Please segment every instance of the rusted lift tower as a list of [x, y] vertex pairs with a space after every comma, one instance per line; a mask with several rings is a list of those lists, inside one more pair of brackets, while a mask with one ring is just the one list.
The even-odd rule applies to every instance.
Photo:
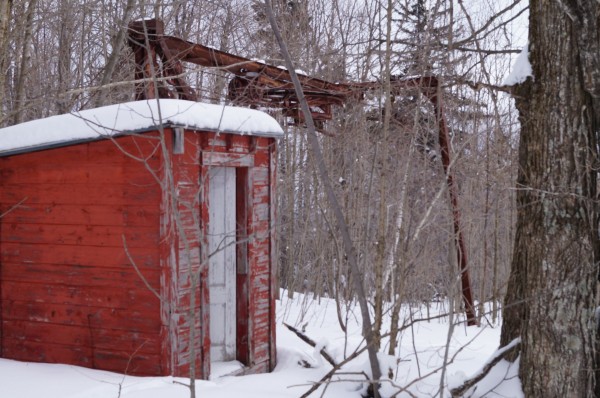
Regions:
[[[134, 53], [136, 65], [136, 99], [171, 98], [198, 100], [197, 94], [187, 83], [181, 62], [187, 62], [206, 67], [216, 67], [235, 75], [229, 83], [228, 97], [234, 104], [254, 107], [280, 108], [284, 116], [291, 117], [296, 124], [302, 124], [304, 119], [293, 85], [290, 74], [284, 69], [207, 47], [164, 34], [164, 26], [161, 20], [146, 20], [130, 23], [128, 42]], [[470, 281], [465, 241], [461, 226], [461, 217], [458, 202], [458, 189], [451, 166], [449, 130], [445, 116], [441, 86], [436, 76], [420, 76], [392, 80], [392, 95], [398, 95], [410, 88], [417, 88], [429, 99], [435, 110], [438, 126], [438, 140], [452, 208], [457, 260], [460, 268], [462, 293], [468, 325], [477, 325]], [[332, 106], [341, 105], [352, 99], [361, 99], [366, 91], [380, 88], [381, 84], [377, 82], [334, 83], [300, 74], [299, 78], [313, 118], [319, 127], [332, 118]]]

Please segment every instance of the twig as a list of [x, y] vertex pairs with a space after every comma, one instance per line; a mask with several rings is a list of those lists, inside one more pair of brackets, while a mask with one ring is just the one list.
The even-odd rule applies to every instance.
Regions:
[[[367, 298], [362, 281], [358, 258], [351, 234], [340, 204], [331, 182], [331, 178], [328, 171], [317, 135], [314, 121], [300, 81], [295, 71], [293, 63], [285, 42], [277, 25], [270, 0], [264, 0], [265, 8], [273, 32], [278, 43], [295, 90], [307, 127], [307, 137], [320, 179], [330, 205], [333, 211], [346, 254], [347, 263], [350, 268], [352, 280], [360, 309], [362, 321], [362, 334], [365, 339], [373, 379], [378, 381], [381, 377], [381, 372], [377, 354], [376, 341], [372, 325]], [[373, 386], [374, 397], [379, 398], [378, 384]]]
[[24, 198], [16, 204], [12, 206], [10, 206], [12, 207], [1, 214], [0, 213], [0, 218], [2, 218], [17, 208], [22, 204], [29, 198], [27, 197], [26, 197]]
[[[299, 337], [303, 341], [313, 347], [317, 347], [317, 343], [305, 334], [299, 330], [288, 324], [284, 323], [282, 324]], [[324, 346], [319, 352], [327, 362], [329, 362], [332, 366], [336, 367], [337, 365], [334, 359], [329, 355]]]
[[473, 377], [463, 382], [463, 384], [450, 390], [452, 398], [457, 398], [461, 397], [471, 388], [484, 378], [493, 368], [498, 363], [514, 351], [520, 349], [521, 341], [518, 337], [502, 349], [498, 351], [492, 359]]
[[344, 365], [357, 357], [365, 351], [366, 351], [368, 346], [366, 346], [356, 351], [343, 361], [339, 364], [334, 366], [335, 367], [331, 370], [310, 388], [307, 392], [303, 394], [300, 398], [307, 398], [322, 385], [325, 381], [329, 379]]
[[129, 261], [130, 261], [136, 272], [148, 290], [162, 302], [162, 298], [159, 292], [155, 288], [151, 286], [149, 282], [142, 273], [129, 251], [128, 248], [125, 235], [123, 233], [122, 237], [124, 250], [127, 257]]
[[128, 360], [123, 376], [120, 383], [118, 385], [118, 394], [117, 398], [121, 398], [122, 391], [124, 382], [126, 377], [127, 377], [129, 368], [134, 357], [142, 348], [148, 341], [149, 340], [145, 340], [139, 345], [129, 357]]
[[[420, 381], [425, 379], [435, 374], [441, 370], [453, 363], [460, 353], [476, 339], [483, 331], [483, 328], [465, 344], [460, 347], [451, 357], [440, 366], [432, 370], [420, 377], [414, 379], [410, 382], [404, 386], [400, 386], [393, 382], [389, 381], [392, 385], [397, 387], [400, 389], [389, 397], [392, 398], [396, 398], [399, 394], [404, 392], [408, 392], [408, 388]], [[434, 395], [434, 396], [438, 396], [439, 392]]]
[[[307, 398], [328, 380], [336, 374], [338, 370], [367, 350], [366, 346], [357, 350], [340, 363], [336, 365], [318, 381], [314, 383], [312, 387], [299, 398]], [[440, 369], [435, 369], [435, 370], [427, 374], [403, 387], [399, 387], [394, 383], [388, 380], [382, 380], [400, 388], [400, 390], [393, 397], [402, 392], [406, 393], [414, 397], [414, 395], [407, 389], [413, 384], [418, 381], [437, 373]], [[408, 329], [417, 323], [433, 319], [436, 319], [448, 316], [448, 314], [441, 314], [439, 315], [427, 318], [415, 318], [410, 323], [406, 324], [399, 328], [399, 332]], [[453, 362], [455, 356], [459, 354], [464, 347], [456, 352], [450, 361], [445, 365], [447, 365]], [[381, 338], [389, 337], [389, 332], [382, 334]]]

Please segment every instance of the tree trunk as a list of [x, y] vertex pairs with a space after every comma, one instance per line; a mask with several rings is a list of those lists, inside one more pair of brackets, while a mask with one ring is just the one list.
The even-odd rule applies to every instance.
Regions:
[[[106, 66], [103, 73], [100, 85], [102, 87], [110, 83], [117, 65], [119, 58], [124, 46], [128, 27], [132, 13], [136, 4], [136, 0], [127, 0], [123, 13], [123, 18], [118, 29], [117, 34], [112, 44], [112, 52], [108, 59]], [[100, 88], [94, 106], [99, 107], [107, 104], [108, 100], [108, 91], [104, 89]]]
[[59, 92], [56, 101], [56, 110], [58, 114], [69, 113], [71, 104], [70, 97], [61, 95], [69, 90], [72, 82], [71, 65], [73, 45], [74, 14], [70, 12], [74, 4], [68, 1], [62, 1], [59, 3], [60, 17], [60, 23], [58, 43], [58, 63], [57, 67], [58, 87]]
[[[589, 81], [593, 72], [586, 64], [586, 57], [595, 57], [597, 69], [599, 53], [590, 55], [583, 38], [591, 34], [597, 35], [599, 6], [590, 1], [570, 1], [567, 7], [559, 1], [532, 0], [530, 4], [530, 59], [535, 77], [516, 87], [514, 93], [522, 127], [519, 154], [519, 169], [517, 198], [518, 210], [514, 255], [504, 310], [501, 345], [505, 345], [516, 336], [522, 336], [520, 376], [526, 397], [594, 397], [595, 341], [594, 309], [596, 301], [598, 222], [596, 198], [597, 142], [597, 125], [595, 120], [600, 110], [594, 107], [593, 88]], [[587, 19], [588, 28], [591, 23], [596, 33], [585, 31]]]
[[19, 70], [16, 87], [15, 106], [14, 105], [15, 112], [12, 123], [17, 124], [21, 122], [23, 118], [23, 108], [25, 108], [25, 93], [26, 77], [29, 72], [28, 66], [29, 62], [31, 46], [31, 40], [33, 27], [35, 8], [38, 0], [30, 0], [27, 7], [26, 16], [26, 20], [24, 36], [21, 57]]
[[[0, 1], [0, 109], [5, 110], [4, 105], [7, 91], [5, 86], [6, 80], [8, 60], [8, 48], [10, 39], [9, 38], [10, 27], [9, 22], [11, 20], [12, 8], [12, 0]], [[0, 125], [4, 124], [5, 117], [0, 117]]]
[[374, 398], [379, 398], [379, 392], [381, 373], [379, 361], [377, 357], [376, 341], [373, 330], [366, 296], [360, 275], [356, 250], [343, 214], [329, 176], [319, 142], [316, 135], [316, 130], [308, 104], [305, 98], [290, 55], [277, 25], [271, 6], [270, 0], [265, 0], [265, 6], [270, 24], [275, 35], [280, 49], [284, 57], [285, 64], [290, 74], [307, 127], [307, 136], [320, 178], [321, 178], [328, 201], [333, 211], [337, 226], [341, 234], [348, 263], [351, 270], [351, 275], [360, 309], [362, 321], [362, 333], [367, 345], [368, 356], [372, 374], [371, 386]]

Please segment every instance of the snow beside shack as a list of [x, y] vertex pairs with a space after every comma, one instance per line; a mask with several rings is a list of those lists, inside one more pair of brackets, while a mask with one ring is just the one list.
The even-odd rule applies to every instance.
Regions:
[[[331, 366], [317, 355], [313, 348], [299, 340], [282, 322], [297, 326], [304, 325], [308, 336], [319, 342], [327, 341], [326, 348], [336, 361], [340, 362], [363, 342], [360, 325], [352, 315], [347, 318], [348, 335], [343, 333], [337, 321], [336, 304], [332, 299], [321, 298], [317, 301], [308, 296], [296, 293], [292, 299], [283, 290], [277, 303], [278, 364], [273, 373], [241, 376], [213, 375], [210, 381], [196, 380], [196, 395], [205, 398], [239, 397], [252, 398], [277, 397], [297, 398], [307, 391], [314, 383], [331, 370]], [[391, 372], [393, 385], [388, 379], [382, 383], [382, 396], [417, 397], [449, 396], [449, 390], [439, 391], [442, 366], [446, 366], [446, 384], [456, 386], [478, 371], [496, 351], [500, 332], [500, 325], [466, 328], [462, 322], [451, 329], [447, 317], [438, 317], [448, 309], [448, 302], [434, 303], [428, 311], [425, 307], [403, 305], [401, 317], [406, 323], [409, 319], [426, 318], [430, 311], [431, 320], [418, 322], [402, 334], [396, 357], [380, 355], [381, 362], [393, 365], [391, 369], [385, 366], [385, 375]], [[160, 377], [138, 377], [66, 365], [31, 363], [0, 359], [0, 382], [3, 396], [27, 398], [88, 398], [95, 397], [150, 398], [186, 398], [190, 396], [186, 378]], [[364, 352], [360, 357], [347, 364], [331, 383], [326, 383], [310, 397], [343, 398], [360, 398], [366, 389], [364, 371], [369, 368], [367, 356]], [[474, 398], [524, 397], [518, 375], [518, 363], [502, 361], [467, 396]], [[444, 365], [445, 344], [450, 344], [448, 362]], [[346, 307], [353, 315], [357, 310], [353, 303]], [[384, 331], [389, 327], [389, 313], [384, 324]], [[460, 322], [460, 314], [453, 319]], [[384, 338], [385, 351], [388, 340]]]
[[95, 140], [118, 135], [144, 132], [156, 126], [182, 127], [200, 130], [249, 135], [275, 137], [283, 135], [283, 131], [275, 119], [266, 113], [251, 109], [172, 99], [160, 99], [129, 102], [55, 116], [23, 123], [0, 130], [0, 157], [39, 149]]

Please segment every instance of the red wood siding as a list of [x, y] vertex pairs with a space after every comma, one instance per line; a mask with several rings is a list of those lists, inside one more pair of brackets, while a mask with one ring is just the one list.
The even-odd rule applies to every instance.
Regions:
[[[196, 365], [195, 376], [199, 378], [208, 377], [201, 365], [204, 361], [209, 361], [208, 355], [204, 355], [202, 326], [205, 324], [202, 313], [208, 310], [202, 307], [201, 293], [204, 285], [204, 278], [200, 278], [194, 283], [191, 277], [205, 271], [201, 270], [200, 247], [200, 229], [202, 225], [200, 204], [199, 135], [189, 132], [184, 135], [184, 151], [180, 154], [172, 154], [171, 134], [167, 134], [167, 146], [171, 159], [171, 168], [165, 167], [160, 178], [167, 185], [172, 181], [173, 190], [168, 189], [163, 192], [161, 204], [161, 258], [163, 299], [162, 316], [164, 327], [163, 332], [163, 361], [168, 367], [169, 373], [179, 376], [189, 376], [191, 362]], [[194, 345], [190, 346], [190, 334], [194, 334]], [[195, 283], [197, 289], [191, 289]], [[192, 312], [192, 300], [194, 303]]]
[[[124, 249], [125, 240], [131, 256], [150, 285], [160, 291], [160, 273], [158, 256], [160, 187], [141, 163], [121, 153], [110, 140], [12, 156], [0, 159], [0, 202], [3, 213], [18, 203], [24, 201], [0, 220], [0, 256], [1, 356], [28, 361], [60, 362], [135, 374], [160, 374], [164, 372], [159, 359], [161, 350], [159, 300], [144, 284], [132, 265]], [[148, 157], [148, 165], [156, 170], [160, 169], [160, 157], [153, 150], [157, 140], [130, 137], [117, 139], [122, 148], [138, 156]]]
[[[118, 144], [139, 159], [123, 155], [110, 140], [29, 153], [0, 159], [0, 211], [4, 212], [24, 201], [0, 220], [0, 356], [28, 361], [61, 362], [133, 374], [189, 376], [191, 363], [195, 364], [196, 378], [207, 378], [210, 373], [210, 323], [206, 238], [208, 214], [208, 170], [214, 166], [237, 168], [237, 214], [241, 244], [237, 248], [238, 358], [248, 366], [248, 373], [270, 371], [275, 363], [275, 284], [271, 235], [274, 212], [271, 203], [274, 184], [274, 140], [269, 138], [185, 131], [183, 153], [173, 154], [172, 130], [165, 129], [165, 148], [158, 146], [159, 140], [138, 137], [118, 138]], [[127, 243], [128, 251], [146, 280], [140, 278], [124, 248], [123, 236]]]

